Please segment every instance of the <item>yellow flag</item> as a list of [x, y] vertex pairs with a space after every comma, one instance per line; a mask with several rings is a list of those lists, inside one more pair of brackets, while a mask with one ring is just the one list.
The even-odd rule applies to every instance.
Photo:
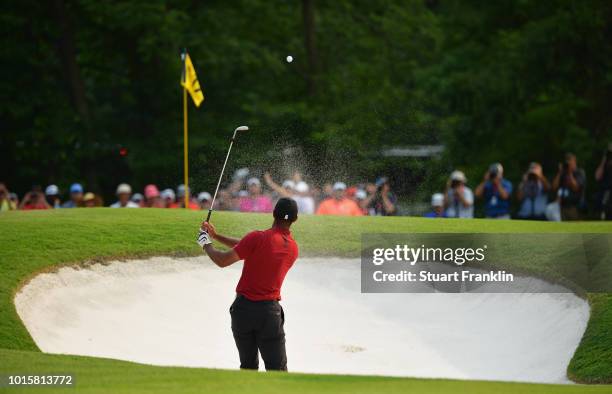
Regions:
[[183, 60], [184, 65], [183, 69], [183, 73], [181, 79], [181, 84], [190, 94], [197, 108], [204, 100], [204, 96], [200, 86], [195, 69], [188, 54], [185, 54]]

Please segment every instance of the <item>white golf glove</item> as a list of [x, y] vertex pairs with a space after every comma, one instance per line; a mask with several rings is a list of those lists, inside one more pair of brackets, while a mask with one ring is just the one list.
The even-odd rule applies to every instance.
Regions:
[[199, 232], [197, 239], [197, 243], [202, 247], [203, 247], [208, 244], [211, 244], [212, 242], [208, 233], [209, 232], [200, 229]]

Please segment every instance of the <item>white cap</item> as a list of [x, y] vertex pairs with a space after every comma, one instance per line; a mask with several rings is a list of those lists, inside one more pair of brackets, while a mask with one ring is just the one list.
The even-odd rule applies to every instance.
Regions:
[[177, 188], [177, 194], [179, 197], [183, 197], [185, 195], [185, 191], [186, 189], [184, 184], [179, 184]]
[[300, 193], [304, 193], [309, 191], [309, 187], [307, 183], [303, 181], [299, 181], [295, 186], [295, 190]]
[[235, 171], [233, 177], [235, 180], [238, 179], [242, 179], [246, 178], [249, 174], [249, 169], [245, 167], [246, 168], [241, 168]]
[[249, 186], [255, 185], [260, 186], [261, 184], [260, 180], [257, 178], [255, 177], [251, 177], [253, 178], [248, 179], [247, 184]]
[[367, 196], [367, 195], [366, 191], [362, 189], [358, 189], [355, 193], [355, 198], [359, 200], [362, 200], [366, 198]]
[[466, 183], [467, 180], [465, 175], [462, 171], [456, 170], [451, 173], [450, 178], [451, 181], [459, 181], [465, 183]]
[[125, 183], [120, 183], [122, 184], [119, 184], [116, 190], [116, 193], [117, 195], [122, 194], [131, 194], [132, 192], [131, 186], [130, 185]]
[[140, 202], [144, 200], [144, 196], [140, 193], [136, 193], [132, 195], [131, 200], [132, 201], [136, 202]]
[[199, 202], [206, 201], [210, 201], [212, 198], [212, 196], [207, 192], [200, 192], [197, 197], [197, 198]]
[[[160, 196], [162, 199], [168, 199], [175, 200], [175, 194], [173, 190], [169, 188], [168, 188], [161, 191]], [[184, 186], [183, 188], [183, 193], [184, 191]]]
[[295, 183], [294, 181], [290, 180], [285, 180], [284, 182], [283, 180], [282, 187], [284, 188], [295, 189], [296, 184]]
[[347, 187], [345, 183], [341, 182], [336, 182], [335, 184], [334, 182], [333, 189], [334, 191], [341, 190], [346, 190]]
[[50, 185], [46, 187], [45, 194], [48, 196], [54, 196], [59, 194], [59, 189], [57, 185], [53, 184]]
[[436, 193], [432, 195], [431, 200], [431, 205], [434, 207], [440, 207], [444, 205], [444, 195], [441, 193]]

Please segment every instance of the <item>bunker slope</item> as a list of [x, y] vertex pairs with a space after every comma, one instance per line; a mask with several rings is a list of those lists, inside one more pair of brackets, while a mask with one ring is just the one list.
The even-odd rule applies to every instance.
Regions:
[[[570, 293], [478, 294], [474, 293], [364, 294], [360, 293], [360, 261], [355, 259], [321, 258], [303, 258], [298, 260], [285, 281], [282, 304], [285, 310], [289, 370], [297, 372], [359, 374], [560, 383], [567, 382], [566, 367], [585, 329], [589, 314], [588, 303]], [[231, 333], [229, 311], [242, 263], [221, 270], [205, 257], [176, 259], [161, 257], [144, 260], [99, 264], [77, 269], [69, 267], [36, 276], [16, 294], [15, 302], [18, 313], [40, 349], [45, 352], [106, 357], [151, 364], [238, 369], [238, 357]], [[539, 286], [552, 286], [540, 280]]]

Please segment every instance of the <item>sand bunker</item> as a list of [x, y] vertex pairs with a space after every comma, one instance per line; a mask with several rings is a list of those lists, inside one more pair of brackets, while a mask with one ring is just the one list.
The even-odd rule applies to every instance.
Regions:
[[[285, 309], [289, 367], [291, 371], [325, 373], [360, 374], [542, 382], [567, 382], [566, 367], [585, 329], [589, 311], [587, 303], [571, 293], [529, 294], [361, 294], [359, 261], [333, 258], [299, 259], [286, 278], [283, 303]], [[221, 270], [204, 257], [185, 259], [157, 258], [92, 266], [85, 269], [64, 268], [55, 273], [38, 275], [16, 295], [15, 302], [18, 312], [38, 346], [45, 352], [107, 357], [153, 364], [237, 369], [237, 354], [231, 334], [228, 308], [234, 297], [233, 291], [240, 274], [241, 264]]]

